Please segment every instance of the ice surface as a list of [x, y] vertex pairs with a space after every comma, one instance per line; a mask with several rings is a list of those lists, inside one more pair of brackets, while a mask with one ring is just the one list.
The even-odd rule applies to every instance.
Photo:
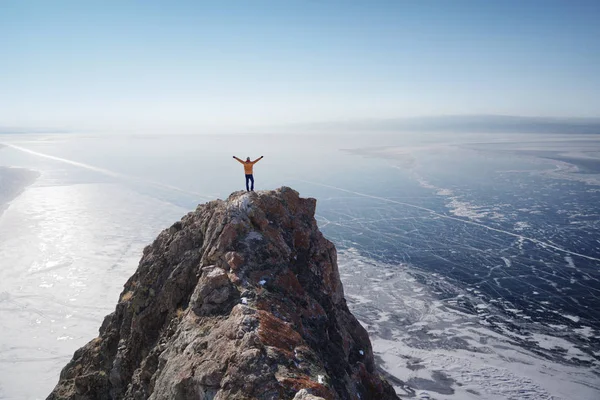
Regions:
[[[414, 144], [409, 137], [323, 138], [320, 146], [302, 141], [247, 138], [127, 138], [77, 137], [13, 138], [11, 146], [0, 149], [0, 175], [10, 167], [41, 173], [33, 185], [8, 197], [0, 183], [0, 195], [6, 198], [0, 224], [0, 399], [45, 398], [74, 350], [95, 337], [104, 315], [112, 311], [124, 282], [134, 272], [142, 250], [159, 232], [200, 203], [242, 188], [244, 177], [237, 164], [230, 163], [232, 151], [276, 147], [285, 151], [267, 153], [257, 172], [257, 183], [270, 188], [287, 184], [318, 200], [317, 219], [324, 234], [336, 244], [347, 302], [371, 336], [379, 363], [403, 398], [438, 399], [600, 399], [600, 190], [593, 170], [600, 147], [596, 138], [571, 136], [544, 139], [544, 154], [535, 153], [537, 137], [526, 136], [527, 144], [513, 145], [514, 136], [486, 144], [478, 143]], [[290, 154], [303, 153], [303, 162], [290, 162]], [[241, 200], [238, 209], [246, 213], [248, 204]], [[339, 153], [341, 147], [360, 150]], [[377, 142], [391, 145], [367, 148]]]
[[[448, 297], [442, 301], [429, 289], [432, 285], [444, 289], [446, 293], [457, 293], [461, 290], [444, 281], [423, 283], [423, 276], [407, 266], [378, 264], [376, 268], [371, 268], [373, 260], [360, 256], [354, 249], [339, 252], [340, 267], [350, 308], [368, 330], [373, 342], [374, 349], [384, 371], [392, 376], [398, 394], [405, 397], [445, 399], [568, 399], [575, 398], [595, 400], [600, 390], [598, 375], [598, 363], [588, 354], [583, 352], [568, 340], [533, 332], [534, 328], [524, 331], [523, 335], [516, 334], [505, 326], [492, 326], [485, 321], [493, 319], [489, 313], [484, 320], [478, 315], [463, 312], [455, 308], [458, 296]], [[550, 360], [556, 351], [563, 357], [592, 363], [594, 367], [589, 369]], [[475, 302], [480, 301], [466, 290], [460, 298]], [[373, 292], [373, 285], [383, 289]], [[480, 309], [490, 308], [479, 303]], [[355, 273], [356, 269], [362, 272], [358, 277]], [[374, 299], [369, 303], [365, 298]]]
[[9, 202], [19, 195], [27, 186], [34, 182], [38, 175], [38, 173], [29, 169], [4, 167], [0, 166], [0, 215], [2, 214]]
[[[97, 335], [97, 330], [104, 316], [112, 310], [125, 281], [136, 268], [141, 251], [160, 230], [182, 215], [184, 210], [140, 195], [117, 185], [102, 184], [55, 186], [44, 186], [43, 181], [27, 190], [13, 202], [0, 218], [0, 325], [2, 329], [0, 344], [0, 385], [5, 393], [3, 398], [12, 399], [34, 398], [32, 392], [41, 397], [48, 393], [56, 382], [57, 375], [75, 350]], [[36, 377], [36, 383], [32, 386], [32, 377]]]

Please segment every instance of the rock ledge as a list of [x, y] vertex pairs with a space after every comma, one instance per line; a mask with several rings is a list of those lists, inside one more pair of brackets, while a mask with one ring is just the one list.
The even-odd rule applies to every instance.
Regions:
[[294, 190], [283, 187], [276, 190], [256, 193], [235, 192], [226, 201], [218, 200], [203, 204], [160, 234], [151, 245], [145, 248], [138, 269], [127, 282], [114, 312], [105, 318], [98, 337], [77, 351], [61, 373], [59, 382], [47, 399], [328, 399], [377, 400], [398, 399], [393, 388], [377, 374], [368, 334], [347, 308], [337, 266], [335, 246], [323, 237], [314, 218], [316, 200], [300, 198]]

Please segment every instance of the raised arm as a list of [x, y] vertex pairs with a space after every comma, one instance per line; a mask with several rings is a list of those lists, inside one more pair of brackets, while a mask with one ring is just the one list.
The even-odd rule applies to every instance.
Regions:
[[256, 159], [257, 160], [252, 161], [252, 164], [254, 164], [261, 160], [261, 159], [265, 157], [262, 156]]
[[244, 164], [244, 161], [240, 159], [235, 156], [233, 156], [234, 159], [243, 164]]

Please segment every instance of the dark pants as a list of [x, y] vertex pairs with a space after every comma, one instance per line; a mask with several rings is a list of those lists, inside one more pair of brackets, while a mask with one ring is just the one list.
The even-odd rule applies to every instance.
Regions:
[[[247, 191], [254, 190], [254, 179], [252, 174], [247, 174], [245, 175], [246, 179], [246, 185]], [[251, 183], [251, 187], [249, 187], [249, 180]]]

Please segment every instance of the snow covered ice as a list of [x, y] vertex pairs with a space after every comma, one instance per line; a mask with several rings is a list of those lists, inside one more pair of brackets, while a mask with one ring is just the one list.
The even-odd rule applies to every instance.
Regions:
[[[600, 150], [597, 138], [570, 136], [538, 153], [531, 149], [540, 138], [526, 137], [527, 147], [514, 140], [474, 144], [459, 139], [451, 144], [406, 143], [406, 138], [383, 137], [378, 140], [390, 146], [373, 148], [367, 139], [330, 138], [316, 148], [300, 139], [248, 139], [240, 144], [252, 154], [260, 154], [266, 145], [277, 147], [277, 154], [267, 155], [256, 176], [257, 189], [288, 185], [317, 200], [317, 219], [322, 232], [337, 245], [341, 277], [349, 307], [369, 332], [379, 364], [401, 397], [427, 399], [600, 399], [600, 178], [588, 158]], [[134, 272], [142, 250], [158, 233], [200, 203], [243, 188], [236, 165], [216, 171], [212, 166], [229, 163], [231, 157], [226, 139], [212, 137], [164, 138], [111, 138], [58, 135], [2, 138], [9, 145], [0, 149], [0, 278], [0, 399], [43, 398], [48, 394], [73, 351], [95, 337], [104, 316], [113, 310], [124, 282]], [[307, 165], [290, 164], [287, 154], [314, 154]], [[218, 149], [201, 156], [184, 151], [191, 148]]]

